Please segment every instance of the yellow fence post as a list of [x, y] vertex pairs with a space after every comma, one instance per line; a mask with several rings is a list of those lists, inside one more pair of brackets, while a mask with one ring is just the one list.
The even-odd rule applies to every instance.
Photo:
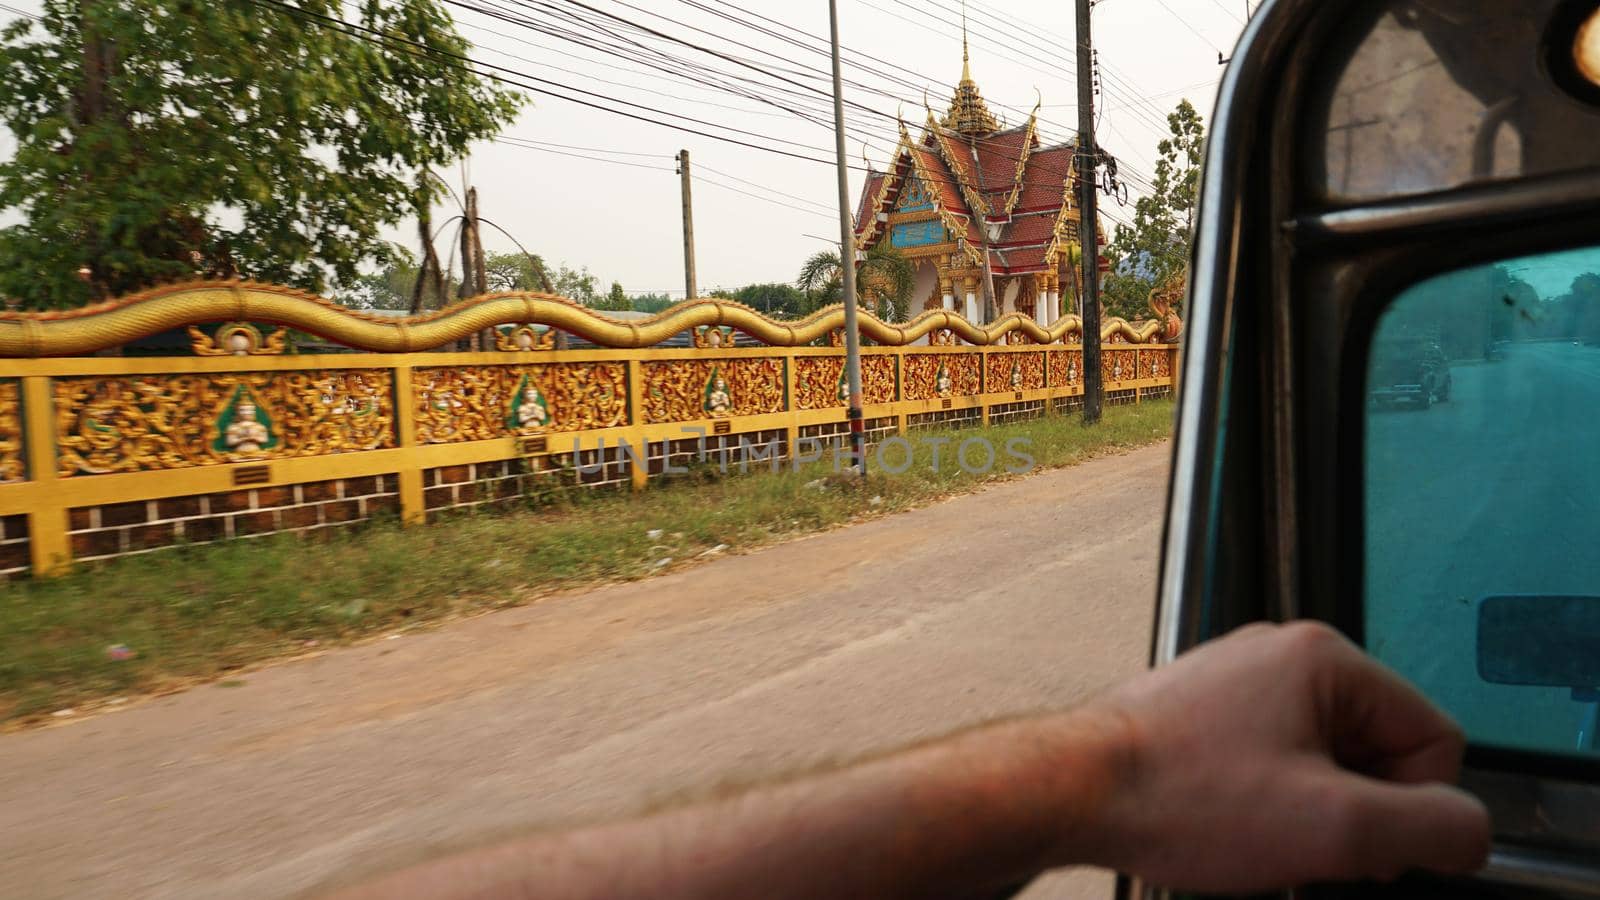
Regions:
[[896, 422], [897, 434], [902, 437], [908, 435], [908, 422], [909, 416], [904, 407], [905, 402], [903, 381], [905, 368], [904, 364], [905, 352], [904, 347], [896, 347], [892, 355], [894, 370], [895, 387], [893, 398], [896, 409]]
[[990, 406], [988, 400], [988, 387], [989, 351], [980, 349], [979, 353], [980, 369], [979, 391], [981, 426], [986, 429], [990, 426]]
[[797, 392], [797, 355], [791, 350], [784, 354], [785, 374], [785, 406], [788, 413], [785, 429], [788, 455], [791, 460], [797, 456], [800, 433], [798, 397]]
[[[642, 359], [635, 355], [627, 360], [628, 398], [627, 416], [632, 433], [636, 436], [632, 453], [628, 454], [630, 465], [631, 489], [636, 492], [644, 490], [648, 484], [649, 474], [649, 445], [643, 425], [644, 381]], [[664, 456], [668, 448], [664, 448]]]
[[55, 499], [59, 494], [49, 488], [58, 480], [55, 440], [54, 407], [51, 395], [51, 379], [46, 376], [28, 376], [21, 379], [29, 477], [41, 488], [27, 513], [32, 571], [36, 577], [48, 577], [63, 573], [70, 567], [71, 550], [68, 538], [67, 509]]
[[412, 367], [408, 364], [400, 364], [394, 368], [395, 401], [395, 425], [398, 446], [413, 451], [403, 456], [404, 462], [397, 474], [402, 522], [405, 526], [426, 523], [426, 508], [424, 490], [424, 473], [417, 452], [417, 436]]

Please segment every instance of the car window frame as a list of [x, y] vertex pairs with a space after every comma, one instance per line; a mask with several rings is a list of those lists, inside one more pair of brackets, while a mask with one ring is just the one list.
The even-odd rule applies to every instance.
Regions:
[[[1600, 213], [1600, 167], [1328, 208], [1301, 204], [1297, 141], [1311, 105], [1296, 106], [1305, 86], [1326, 64], [1324, 53], [1295, 50], [1330, 45], [1343, 9], [1311, 0], [1273, 0], [1250, 22], [1221, 85], [1206, 154], [1190, 284], [1188, 343], [1182, 368], [1152, 662], [1161, 665], [1195, 644], [1249, 620], [1309, 617], [1330, 621], [1358, 640], [1364, 636], [1365, 384], [1373, 335], [1381, 312], [1407, 288], [1435, 275], [1500, 259], [1594, 244], [1580, 237]], [[1600, 761], [1532, 751], [1476, 747], [1468, 751], [1468, 781], [1492, 800], [1527, 806], [1531, 795], [1565, 792], [1600, 802]], [[1535, 848], [1501, 846], [1485, 880], [1528, 887], [1552, 876], [1571, 890], [1579, 886]], [[1292, 303], [1310, 289], [1337, 298], [1318, 312]], [[1560, 835], [1532, 832], [1510, 836], [1534, 844], [1560, 844]], [[1332, 475], [1318, 491], [1305, 491], [1316, 476]], [[1253, 571], [1236, 561], [1239, 556], [1255, 559]], [[1600, 885], [1599, 867], [1588, 886]]]

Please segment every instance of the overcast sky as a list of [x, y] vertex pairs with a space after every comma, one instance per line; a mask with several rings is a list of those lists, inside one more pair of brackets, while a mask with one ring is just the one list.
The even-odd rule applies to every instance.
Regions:
[[[792, 281], [804, 257], [838, 239], [833, 168], [637, 121], [549, 96], [536, 96], [503, 138], [474, 148], [468, 168], [480, 195], [480, 214], [553, 263], [587, 266], [606, 283], [619, 280], [630, 293], [683, 293], [680, 190], [672, 159], [680, 148], [689, 149], [697, 175], [694, 214], [701, 291], [759, 281]], [[819, 116], [817, 124], [762, 102], [685, 80], [563, 39], [563, 32], [593, 40], [597, 32], [530, 0], [475, 0], [449, 7], [480, 60], [607, 98], [586, 97], [656, 119], [673, 113], [748, 132], [723, 134], [763, 146], [829, 161], [833, 145], [827, 81], [827, 2], [815, 0], [582, 0], [591, 8], [745, 60], [791, 83], [680, 44], [644, 35], [613, 19], [605, 20], [625, 38], [670, 54], [679, 72], [685, 60], [758, 81], [760, 95]], [[1095, 36], [1103, 71], [1099, 142], [1120, 159], [1135, 191], [1149, 174], [1166, 113], [1187, 96], [1208, 121], [1219, 76], [1218, 52], [1230, 53], [1246, 18], [1246, 0], [1100, 0], [1095, 9]], [[924, 120], [923, 87], [941, 115], [961, 70], [960, 0], [839, 0], [846, 78], [872, 89], [847, 88], [846, 96], [875, 112], [851, 111], [850, 160], [859, 167], [863, 149], [881, 167], [895, 146], [893, 114], [901, 107], [913, 131]], [[1076, 126], [1072, 1], [1056, 0], [970, 0], [967, 10], [973, 75], [995, 112], [1018, 125], [1042, 93], [1042, 133], [1047, 141], [1067, 140]], [[802, 49], [712, 13], [752, 22], [802, 43]], [[544, 32], [490, 17], [480, 10], [494, 10], [535, 21]], [[484, 241], [491, 250], [511, 250], [511, 241], [487, 228]], [[415, 225], [396, 230], [394, 238], [415, 250]], [[37, 0], [3, 0], [5, 6], [34, 12]], [[453, 204], [435, 215], [436, 223], [457, 212]], [[852, 199], [862, 173], [852, 172]], [[1113, 202], [1108, 215], [1127, 217]], [[448, 231], [438, 244], [448, 254]]]

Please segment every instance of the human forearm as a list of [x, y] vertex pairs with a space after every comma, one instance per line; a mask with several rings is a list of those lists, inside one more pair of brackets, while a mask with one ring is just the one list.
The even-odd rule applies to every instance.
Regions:
[[1083, 710], [992, 726], [855, 767], [631, 822], [527, 838], [416, 868], [350, 894], [343, 899], [398, 897], [587, 900], [594, 898], [978, 897], [1050, 867], [1086, 863], [1124, 870], [1161, 886], [1207, 893], [1256, 893], [1320, 880], [1392, 877], [1413, 867], [1460, 875], [1483, 865], [1490, 842], [1489, 818], [1481, 802], [1453, 787], [1465, 743], [1458, 728], [1411, 687], [1324, 625], [1248, 627], [1122, 687]]
[[1092, 860], [1104, 824], [1098, 821], [1118, 786], [1125, 749], [1119, 720], [1113, 715], [1086, 711], [1001, 724], [841, 770], [639, 820], [550, 835], [536, 835], [407, 871], [342, 897], [519, 898], [898, 897], [974, 896], [1055, 866]]

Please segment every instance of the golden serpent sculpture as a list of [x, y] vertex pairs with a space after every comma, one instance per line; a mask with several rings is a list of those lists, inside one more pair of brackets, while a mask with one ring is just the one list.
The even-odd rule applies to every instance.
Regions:
[[[409, 317], [382, 316], [352, 310], [315, 295], [287, 287], [241, 281], [207, 281], [165, 286], [78, 310], [35, 313], [0, 312], [0, 358], [87, 355], [176, 328], [211, 322], [249, 322], [282, 325], [367, 352], [401, 353], [431, 350], [494, 326], [536, 324], [558, 329], [605, 347], [624, 349], [651, 347], [677, 334], [702, 326], [729, 326], [773, 347], [807, 346], [844, 327], [844, 307], [832, 305], [795, 322], [778, 322], [738, 302], [718, 299], [689, 300], [648, 318], [630, 321], [614, 320], [559, 295], [533, 292], [494, 293], [464, 300], [431, 314]], [[1066, 315], [1047, 329], [1022, 314], [1012, 313], [982, 327], [949, 310], [928, 310], [906, 323], [889, 324], [864, 311], [858, 316], [862, 335], [883, 346], [907, 346], [939, 329], [947, 329], [971, 345], [1001, 345], [1008, 334], [1019, 330], [1036, 343], [1054, 343], [1081, 336], [1081, 319]], [[1102, 325], [1101, 341], [1149, 343], [1165, 336], [1172, 323], [1152, 321], [1135, 324], [1113, 317]]]

